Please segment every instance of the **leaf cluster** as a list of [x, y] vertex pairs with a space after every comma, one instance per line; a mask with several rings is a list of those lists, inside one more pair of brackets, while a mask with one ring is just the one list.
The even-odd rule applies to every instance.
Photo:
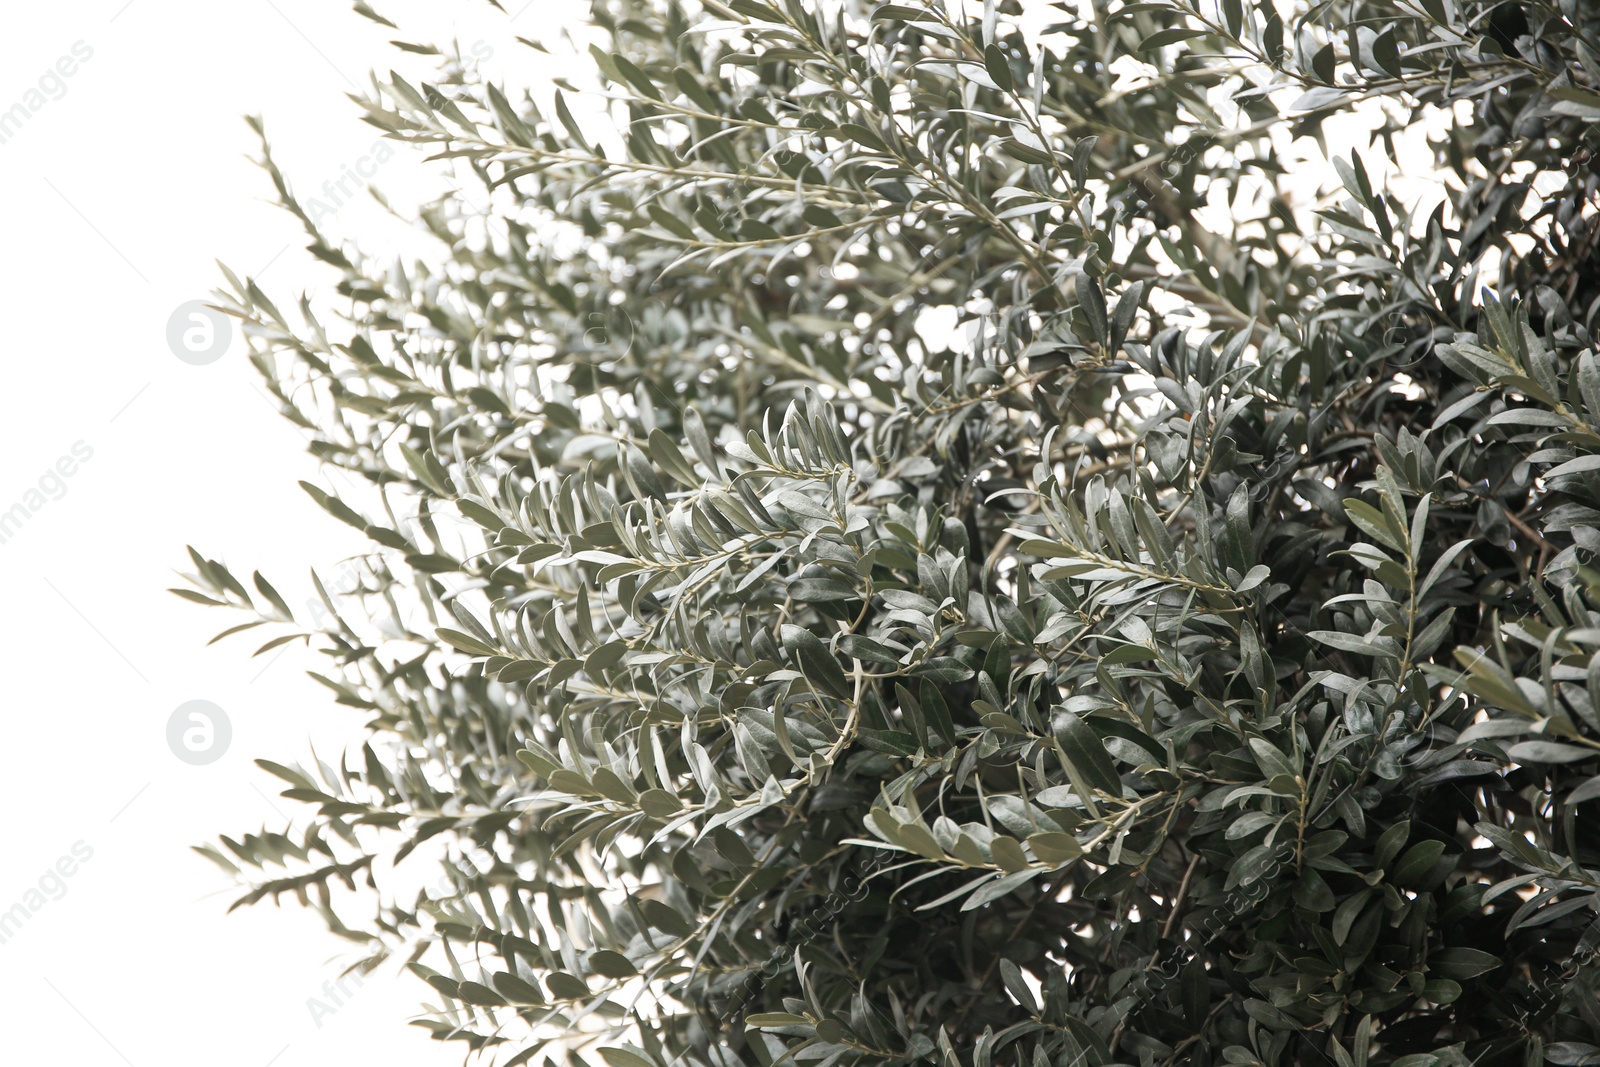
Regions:
[[[241, 903], [295, 896], [364, 950], [357, 967], [403, 960], [438, 996], [422, 1026], [490, 1061], [663, 1067], [801, 1064], [1087, 1065], [1580, 1063], [1595, 1050], [1600, 843], [1584, 823], [1600, 793], [1600, 383], [1592, 333], [1600, 300], [1590, 123], [1600, 115], [1600, 13], [1590, 6], [1433, 0], [1332, 4], [1097, 0], [1091, 5], [597, 0], [594, 63], [617, 135], [600, 137], [573, 118], [566, 84], [546, 112], [445, 56], [433, 82], [380, 78], [359, 101], [368, 121], [472, 185], [420, 209], [434, 257], [385, 263], [326, 234], [267, 152], [262, 161], [345, 303], [284, 313], [253, 281], [229, 275], [223, 305], [243, 321], [266, 385], [340, 487], [310, 497], [372, 544], [309, 614], [196, 552], [189, 599], [241, 609], [327, 658], [315, 677], [367, 720], [368, 742], [330, 765], [263, 764], [302, 808], [296, 825], [202, 848], [246, 887]], [[1337, 184], [1312, 189], [1282, 146], [1355, 114], [1377, 124], [1371, 148], [1336, 162]], [[1427, 211], [1392, 190], [1400, 149], [1427, 132], [1446, 195]], [[412, 857], [439, 873], [413, 901], [386, 892], [394, 866]]]

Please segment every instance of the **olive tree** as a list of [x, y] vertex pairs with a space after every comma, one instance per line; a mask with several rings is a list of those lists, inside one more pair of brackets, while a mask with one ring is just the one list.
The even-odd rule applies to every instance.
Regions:
[[[288, 306], [231, 273], [218, 304], [243, 322], [260, 375], [340, 487], [309, 496], [371, 540], [353, 588], [297, 615], [260, 574], [251, 585], [197, 551], [189, 595], [315, 650], [318, 680], [365, 722], [366, 742], [330, 763], [259, 762], [300, 806], [294, 822], [201, 848], [241, 882], [241, 904], [295, 897], [355, 944], [353, 968], [400, 960], [431, 987], [424, 1027], [488, 1062], [667, 1067], [936, 1063], [953, 1067], [1220, 1064], [1448, 1065], [1594, 1062], [1600, 861], [1600, 367], [1592, 347], [1600, 288], [1591, 123], [1600, 118], [1600, 8], [1572, 0], [1516, 5], [1464, 0], [1095, 0], [1081, 4], [985, 0], [595, 0], [595, 87], [565, 85], [543, 109], [443, 51], [432, 81], [378, 78], [357, 101], [367, 120], [464, 186], [416, 212], [434, 254], [384, 261], [328, 236], [268, 152], [262, 162], [340, 298]], [[577, 92], [602, 100], [615, 131], [572, 117]], [[420, 865], [429, 889], [403, 899], [392, 888], [399, 865]], [[1371, 129], [1355, 153], [1325, 147], [1342, 122]], [[1395, 184], [1421, 171], [1439, 194], [1404, 200]]]

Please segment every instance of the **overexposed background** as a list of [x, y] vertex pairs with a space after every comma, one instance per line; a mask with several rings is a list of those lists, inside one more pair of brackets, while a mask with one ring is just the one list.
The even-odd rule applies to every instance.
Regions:
[[[238, 335], [221, 359], [201, 367], [178, 360], [165, 339], [170, 315], [220, 285], [219, 259], [288, 305], [303, 291], [326, 298], [333, 277], [307, 257], [296, 222], [266, 202], [272, 193], [243, 114], [263, 115], [278, 159], [304, 197], [372, 155], [378, 134], [344, 96], [393, 66], [413, 81], [428, 77], [432, 61], [393, 49], [391, 37], [462, 47], [493, 80], [530, 87], [567, 68], [515, 41], [522, 35], [569, 54], [559, 35], [587, 6], [573, 0], [509, 0], [505, 14], [481, 0], [373, 0], [402, 30], [392, 33], [330, 0], [93, 0], [0, 8], [0, 115], [21, 103], [30, 114], [0, 142], [0, 301], [8, 326], [0, 427], [0, 509], [44, 503], [0, 545], [5, 780], [13, 786], [0, 852], [0, 915], [19, 903], [33, 913], [0, 944], [0, 998], [7, 1023], [0, 1060], [114, 1067], [287, 1067], [356, 1062], [448, 1064], [461, 1056], [405, 1024], [427, 988], [388, 969], [332, 995], [323, 988], [352, 957], [312, 913], [263, 905], [226, 915], [233, 894], [224, 874], [188, 847], [216, 836], [282, 826], [275, 786], [250, 760], [334, 756], [359, 735], [360, 713], [339, 707], [302, 672], [314, 659], [298, 646], [253, 661], [254, 633], [206, 649], [207, 639], [244, 618], [168, 595], [189, 543], [246, 577], [259, 567], [296, 607], [312, 595], [307, 567], [331, 576], [360, 539], [325, 514], [295, 484], [300, 478], [333, 487], [262, 393]], [[189, 700], [210, 700], [230, 719], [232, 743], [217, 762], [192, 767], [167, 748], [168, 717]], [[342, 202], [329, 228], [373, 251], [426, 247], [364, 196]], [[373, 178], [402, 210], [444, 190], [415, 153], [400, 148]]]

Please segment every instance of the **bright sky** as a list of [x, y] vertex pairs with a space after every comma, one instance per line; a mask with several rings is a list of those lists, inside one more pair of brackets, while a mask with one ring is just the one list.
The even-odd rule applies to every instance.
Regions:
[[[4, 780], [14, 787], [0, 868], [0, 1003], [5, 1003], [7, 1062], [67, 1062], [84, 1067], [294, 1067], [346, 1062], [457, 1064], [461, 1055], [405, 1025], [425, 988], [387, 971], [333, 994], [323, 988], [351, 958], [312, 913], [266, 905], [226, 915], [232, 892], [224, 875], [188, 847], [219, 834], [282, 827], [274, 787], [252, 758], [305, 759], [310, 745], [331, 758], [359, 735], [359, 718], [302, 675], [314, 658], [300, 651], [252, 661], [249, 636], [206, 649], [205, 641], [240, 618], [188, 605], [167, 593], [191, 543], [244, 575], [260, 567], [295, 605], [312, 596], [307, 567], [332, 575], [359, 538], [321, 512], [294, 483], [302, 478], [329, 484], [259, 390], [238, 337], [204, 366], [179, 360], [167, 344], [169, 318], [221, 282], [214, 259], [256, 277], [281, 303], [330, 283], [300, 250], [293, 221], [264, 202], [271, 191], [242, 114], [263, 114], [281, 164], [310, 196], [348, 169], [371, 170], [377, 136], [345, 98], [373, 67], [425, 78], [429, 62], [391, 49], [380, 27], [327, 0], [90, 0], [69, 4], [7, 4], [0, 11], [0, 196], [7, 205], [0, 275], [10, 333], [0, 444], [0, 642], [6, 666]], [[517, 34], [550, 42], [583, 6], [573, 0], [536, 0], [514, 20], [480, 1], [373, 0], [416, 41], [460, 41], [492, 78], [527, 85], [563, 68], [514, 41]], [[223, 709], [232, 743], [208, 765], [183, 763], [168, 747], [169, 719], [195, 699]], [[404, 247], [411, 236], [369, 202], [342, 197], [332, 227], [375, 250]], [[442, 188], [401, 150], [374, 175], [398, 206], [419, 203]]]

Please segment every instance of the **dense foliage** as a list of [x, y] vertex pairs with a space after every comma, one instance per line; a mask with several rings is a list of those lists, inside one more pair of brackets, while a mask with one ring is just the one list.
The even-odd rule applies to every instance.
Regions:
[[[493, 1061], [643, 1065], [830, 1064], [1576, 1064], [1598, 1044], [1600, 702], [1600, 369], [1593, 348], [1600, 291], [1589, 124], [1600, 117], [1600, 9], [1575, 0], [1522, 6], [1461, 0], [973, 2], [596, 0], [597, 63], [617, 137], [584, 128], [561, 95], [546, 115], [445, 54], [432, 83], [376, 82], [365, 117], [471, 185], [420, 211], [438, 254], [421, 262], [382, 262], [327, 238], [268, 155], [278, 193], [339, 279], [342, 305], [282, 312], [253, 282], [232, 278], [223, 304], [245, 322], [259, 371], [341, 488], [307, 492], [373, 543], [312, 618], [197, 553], [192, 599], [242, 608], [327, 656], [318, 679], [366, 718], [369, 741], [331, 767], [264, 764], [304, 806], [296, 824], [204, 848], [259, 900], [299, 896], [360, 947], [359, 968], [405, 959], [438, 998], [423, 1025]], [[1336, 120], [1375, 130], [1328, 171], [1304, 162]], [[416, 899], [392, 891], [400, 863], [439, 867]], [[1396, 194], [1397, 167], [1437, 179], [1431, 198]]]

